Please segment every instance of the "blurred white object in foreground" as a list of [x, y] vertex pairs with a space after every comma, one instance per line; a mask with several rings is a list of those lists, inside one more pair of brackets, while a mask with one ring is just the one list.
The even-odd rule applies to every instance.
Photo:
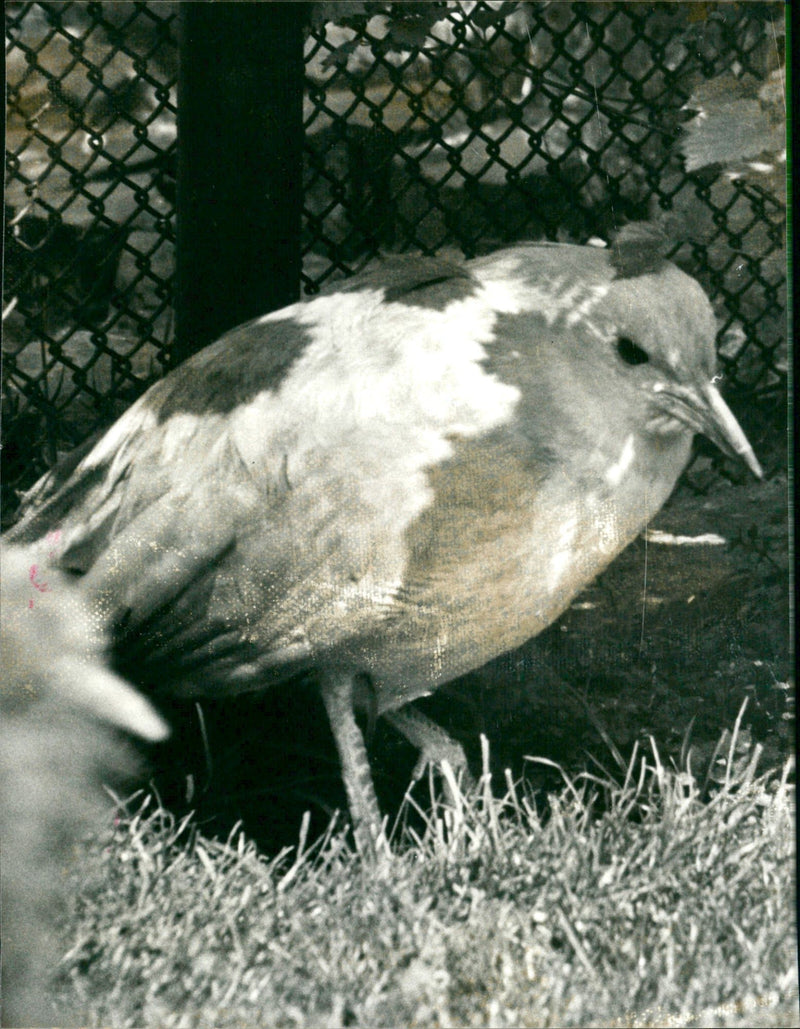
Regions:
[[78, 586], [69, 577], [46, 566], [47, 554], [40, 544], [33, 547], [4, 546], [0, 552], [0, 655], [3, 663], [0, 690], [0, 846], [2, 850], [2, 913], [3, 917], [2, 1018], [3, 1026], [35, 1026], [64, 1024], [48, 999], [48, 984], [59, 958], [53, 931], [61, 913], [69, 883], [68, 867], [79, 854], [75, 846], [83, 834], [100, 824], [109, 804], [100, 789], [105, 778], [132, 772], [135, 762], [115, 726], [154, 742], [167, 736], [167, 727], [144, 698], [108, 669], [105, 659], [105, 638], [95, 630]]

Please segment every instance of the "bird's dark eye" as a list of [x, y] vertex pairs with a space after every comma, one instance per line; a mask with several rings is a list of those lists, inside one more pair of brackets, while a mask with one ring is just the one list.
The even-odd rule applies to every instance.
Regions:
[[649, 361], [649, 355], [638, 345], [634, 341], [627, 337], [619, 337], [616, 346], [617, 352], [622, 360], [627, 364], [631, 366], [639, 365]]

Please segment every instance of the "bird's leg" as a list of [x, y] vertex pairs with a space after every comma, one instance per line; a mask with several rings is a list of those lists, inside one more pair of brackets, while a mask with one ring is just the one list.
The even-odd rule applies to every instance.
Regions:
[[320, 679], [321, 692], [341, 762], [342, 774], [353, 824], [357, 847], [362, 855], [374, 857], [387, 846], [363, 737], [355, 718], [353, 704], [353, 692], [354, 676], [346, 671], [335, 670], [322, 675]]
[[[411, 705], [408, 705], [402, 709], [385, 713], [383, 717], [402, 735], [420, 751], [419, 758], [412, 774], [412, 784], [417, 782], [429, 765], [440, 766], [446, 760], [457, 778], [465, 785], [471, 782], [467, 760], [462, 746], [437, 724]], [[445, 797], [450, 804], [454, 803], [447, 777], [444, 778]]]

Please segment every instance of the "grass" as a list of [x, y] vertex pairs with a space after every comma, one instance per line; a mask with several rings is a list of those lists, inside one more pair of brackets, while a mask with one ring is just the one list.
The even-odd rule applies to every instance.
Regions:
[[488, 773], [466, 794], [452, 781], [450, 806], [435, 796], [421, 823], [408, 800], [394, 829], [393, 854], [370, 866], [352, 852], [345, 828], [332, 825], [323, 837], [309, 845], [305, 822], [297, 845], [267, 859], [237, 830], [224, 842], [203, 838], [190, 817], [177, 820], [148, 797], [123, 804], [109, 830], [82, 856], [54, 995], [59, 1006], [84, 1009], [86, 1024], [109, 1026], [681, 1026], [798, 1025], [794, 874], [795, 835], [791, 765], [756, 777], [757, 753], [742, 761], [736, 725], [719, 750], [722, 773], [703, 783], [687, 769], [665, 768], [653, 743], [648, 754], [637, 750], [616, 781], [610, 773], [571, 780], [543, 806], [508, 777], [503, 797], [493, 794]]

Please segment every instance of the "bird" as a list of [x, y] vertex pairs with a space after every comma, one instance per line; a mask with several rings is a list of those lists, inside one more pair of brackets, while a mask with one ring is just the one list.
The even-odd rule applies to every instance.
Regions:
[[635, 224], [621, 231], [612, 247], [544, 242], [518, 244], [471, 260], [398, 254], [314, 296], [235, 327], [152, 386], [82, 458], [60, 475], [56, 469], [31, 490], [10, 540], [31, 545], [57, 531], [56, 567], [80, 579], [98, 620], [109, 629], [118, 671], [158, 694], [217, 697], [278, 687], [300, 673], [315, 675], [335, 738], [357, 844], [366, 853], [384, 836], [357, 710], [386, 717], [432, 757], [456, 754], [411, 703], [538, 634], [639, 534], [668, 498], [687, 462], [697, 432], [762, 476], [753, 449], [717, 387], [714, 310], [700, 283], [667, 260], [648, 229]]
[[55, 1017], [50, 980], [59, 962], [56, 931], [70, 897], [71, 882], [65, 871], [76, 859], [82, 837], [108, 817], [108, 798], [102, 793], [103, 782], [136, 773], [134, 755], [117, 729], [154, 743], [165, 738], [169, 728], [141, 694], [113, 673], [107, 664], [107, 639], [84, 603], [80, 582], [52, 567], [44, 574], [39, 548], [4, 546], [0, 550], [0, 651], [3, 657], [0, 684], [0, 829], [3, 851], [2, 900], [3, 924], [2, 972], [4, 1025], [50, 1025]]

